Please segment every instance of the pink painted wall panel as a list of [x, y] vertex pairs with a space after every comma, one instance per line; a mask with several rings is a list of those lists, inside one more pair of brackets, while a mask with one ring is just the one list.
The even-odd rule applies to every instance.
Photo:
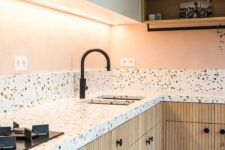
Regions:
[[[111, 52], [114, 64], [112, 65], [115, 67], [119, 66], [120, 59], [124, 57], [131, 57], [136, 58], [138, 68], [225, 68], [225, 44], [220, 44], [220, 39], [215, 30], [189, 31], [150, 32], [147, 32], [147, 27], [143, 24], [138, 25], [126, 25], [116, 26], [112, 28], [111, 41]], [[221, 45], [223, 50], [221, 50], [217, 47]]]
[[[70, 71], [79, 69], [81, 56], [87, 49], [94, 48], [100, 48], [109, 52], [110, 32], [110, 26], [71, 15], [63, 13], [17, 0], [4, 0], [0, 2], [0, 75], [9, 74], [41, 72], [53, 72]], [[14, 55], [25, 55], [28, 59], [28, 70], [24, 72], [20, 72], [14, 71]], [[100, 56], [93, 54], [91, 59], [96, 61], [87, 60], [87, 67], [92, 69], [97, 68], [102, 68], [105, 60]]]

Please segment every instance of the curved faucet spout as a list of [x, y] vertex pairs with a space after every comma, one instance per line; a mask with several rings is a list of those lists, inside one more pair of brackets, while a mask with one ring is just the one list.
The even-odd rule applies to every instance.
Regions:
[[91, 49], [87, 51], [83, 54], [81, 61], [81, 71], [80, 86], [80, 96], [81, 100], [83, 98], [85, 98], [85, 90], [87, 89], [86, 84], [86, 79], [84, 77], [84, 72], [85, 60], [87, 56], [88, 55], [93, 52], [98, 52], [104, 55], [106, 59], [107, 63], [107, 67], [106, 65], [107, 71], [110, 71], [111, 67], [110, 69], [110, 59], [107, 53], [104, 51], [100, 49]]
[[98, 52], [104, 55], [106, 59], [107, 63], [107, 67], [106, 65], [107, 71], [110, 71], [111, 67], [110, 69], [110, 59], [107, 53], [104, 51], [100, 49], [91, 49], [87, 51], [83, 54], [81, 61], [81, 78], [84, 78], [84, 66], [85, 60], [87, 56], [88, 55], [93, 52]]

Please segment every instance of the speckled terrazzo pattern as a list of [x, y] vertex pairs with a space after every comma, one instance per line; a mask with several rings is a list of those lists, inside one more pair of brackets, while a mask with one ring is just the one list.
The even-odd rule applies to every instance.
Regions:
[[71, 97], [73, 93], [73, 80], [73, 74], [69, 73], [59, 73], [57, 74], [53, 73], [51, 74], [33, 74], [13, 76], [1, 77], [0, 80], [0, 102], [1, 100], [0, 111], [3, 112], [12, 111], [16, 111], [19, 109], [21, 109], [34, 106], [48, 101], [52, 101], [64, 98], [71, 98]]
[[[54, 102], [50, 104], [36, 107], [32, 109], [28, 110], [23, 110], [18, 114], [13, 113], [11, 114], [0, 114], [1, 121], [0, 125], [7, 125], [11, 124], [13, 120], [20, 123], [23, 126], [29, 127], [33, 124], [37, 124], [50, 123], [50, 130], [63, 131], [66, 133], [64, 135], [52, 140], [37, 147], [32, 150], [75, 150], [94, 140], [100, 136], [108, 132], [122, 124], [127, 121], [142, 113], [150, 108], [163, 101], [186, 102], [219, 103], [225, 103], [225, 97], [219, 96], [212, 96], [208, 97], [200, 96], [191, 96], [169, 95], [160, 96], [154, 95], [142, 95], [146, 97], [146, 98], [131, 105], [127, 106], [103, 105], [94, 105], [90, 104], [82, 103], [77, 100], [71, 99]], [[132, 95], [135, 93], [126, 93], [126, 95]], [[106, 94], [113, 93], [109, 90]], [[119, 93], [116, 91], [112, 92], [115, 93]], [[142, 93], [140, 90], [139, 94]]]
[[150, 92], [174, 93], [181, 94], [179, 93], [192, 94], [221, 95], [225, 95], [225, 70], [216, 70], [190, 69], [170, 69], [172, 70], [164, 69], [145, 69], [123, 68], [113, 70], [113, 88], [118, 90], [125, 89], [130, 89], [143, 91], [146, 90]]
[[[148, 109], [163, 101], [187, 102], [208, 103], [225, 103], [224, 91], [225, 81], [225, 70], [206, 70], [184, 69], [177, 69], [173, 70], [161, 69], [152, 70], [144, 69], [128, 69], [117, 69], [113, 71], [113, 76], [111, 72], [99, 71], [86, 72], [87, 84], [89, 88], [87, 94], [89, 95], [95, 92], [107, 94], [120, 94], [139, 96], [145, 96], [146, 98], [140, 101], [127, 106], [96, 105], [80, 103], [78, 98], [65, 100], [65, 98], [78, 97], [79, 72], [68, 73], [25, 75], [18, 76], [0, 77], [0, 126], [9, 125], [14, 121], [18, 122], [23, 126], [29, 127], [34, 124], [42, 124], [46, 123], [50, 124], [50, 130], [65, 131], [64, 135], [52, 140], [37, 147], [33, 150], [75, 150], [94, 140], [100, 136], [115, 128], [130, 119], [138, 115]], [[105, 93], [104, 90], [111, 89], [113, 85], [115, 91], [111, 90]], [[200, 95], [214, 95], [215, 96], [205, 97]], [[175, 95], [167, 95], [161, 93], [172, 93]], [[179, 96], [184, 95], [198, 95], [200, 96]], [[11, 112], [14, 111], [19, 111], [19, 113]], [[1, 113], [5, 111], [10, 113]], [[112, 85], [112, 78], [114, 82]], [[130, 92], [123, 92], [127, 90]], [[163, 96], [156, 96], [158, 95], [165, 95]], [[155, 93], [159, 94], [151, 95]]]
[[[34, 107], [34, 106], [58, 100], [60, 99], [71, 98], [78, 96], [79, 92], [79, 79], [80, 77], [78, 72], [69, 72], [65, 73], [61, 73], [39, 74], [29, 74], [13, 76], [1, 76], [0, 79], [0, 113], [6, 113], [10, 111], [15, 111], [26, 108]], [[89, 93], [101, 91], [104, 89], [108, 89], [112, 87], [111, 76], [111, 72], [101, 71], [86, 71], [87, 85], [90, 87], [87, 91], [87, 96]]]
[[[96, 92], [102, 92], [106, 90], [112, 89], [112, 83], [113, 85], [112, 78], [112, 72], [110, 71], [87, 71], [89, 72], [85, 72], [86, 84], [88, 88], [86, 91], [87, 96]], [[79, 92], [80, 73], [78, 72], [76, 73], [75, 74], [75, 79], [76, 87], [75, 87], [77, 92], [76, 94], [77, 98], [79, 95], [78, 90]]]
[[225, 96], [206, 96], [208, 97], [204, 96], [173, 96], [175, 95], [171, 96], [166, 95], [162, 96], [162, 101], [180, 102], [186, 102], [201, 103], [205, 103], [220, 104], [225, 104]]

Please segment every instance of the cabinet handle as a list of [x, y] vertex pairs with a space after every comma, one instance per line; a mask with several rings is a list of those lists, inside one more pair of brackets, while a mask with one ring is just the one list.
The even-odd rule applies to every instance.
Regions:
[[152, 136], [149, 138], [151, 142], [152, 140], [153, 142], [153, 136]]
[[118, 146], [122, 147], [122, 143], [123, 143], [122, 139], [116, 141], [116, 145], [118, 148]]
[[205, 128], [204, 131], [204, 133], [209, 133], [211, 131], [207, 128]]
[[150, 138], [146, 140], [146, 145], [150, 145], [150, 141], [151, 143], [150, 139]]
[[146, 145], [150, 145], [153, 140], [153, 136], [149, 137], [146, 141]]
[[223, 129], [221, 129], [220, 132], [221, 135], [224, 135], [225, 134], [225, 130]]

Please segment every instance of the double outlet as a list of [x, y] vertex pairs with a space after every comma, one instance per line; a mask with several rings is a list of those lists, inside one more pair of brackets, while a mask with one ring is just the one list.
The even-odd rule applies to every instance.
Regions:
[[28, 67], [28, 61], [26, 56], [15, 56], [14, 61], [15, 61], [14, 68], [16, 71], [26, 71]]
[[125, 67], [135, 67], [136, 66], [136, 62], [135, 58], [122, 58], [120, 61], [120, 66]]

